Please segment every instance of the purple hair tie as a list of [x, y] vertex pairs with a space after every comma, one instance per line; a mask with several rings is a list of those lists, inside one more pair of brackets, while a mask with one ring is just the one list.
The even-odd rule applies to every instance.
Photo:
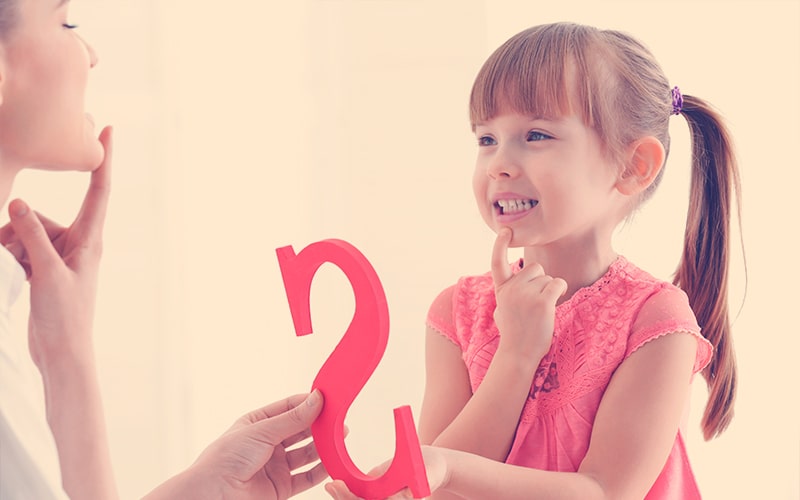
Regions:
[[681, 113], [683, 105], [683, 97], [678, 86], [675, 86], [671, 91], [673, 112], [672, 110], [672, 115], [678, 115]]

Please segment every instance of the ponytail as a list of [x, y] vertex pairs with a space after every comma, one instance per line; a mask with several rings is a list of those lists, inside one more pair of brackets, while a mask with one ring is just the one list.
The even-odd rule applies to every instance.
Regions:
[[704, 336], [714, 347], [712, 359], [702, 373], [708, 386], [709, 398], [702, 421], [705, 440], [709, 440], [721, 434], [728, 426], [733, 416], [737, 377], [736, 364], [731, 335], [728, 302], [728, 283], [730, 225], [733, 195], [738, 216], [740, 207], [740, 184], [737, 166], [728, 132], [718, 113], [702, 100], [685, 94], [681, 113], [687, 120], [691, 134], [692, 156], [690, 198], [682, 257], [674, 277], [674, 283], [686, 292]]

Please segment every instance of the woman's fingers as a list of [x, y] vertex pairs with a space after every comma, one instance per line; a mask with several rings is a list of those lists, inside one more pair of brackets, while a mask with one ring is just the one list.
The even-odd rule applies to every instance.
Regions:
[[111, 186], [111, 170], [113, 155], [113, 127], [107, 126], [101, 132], [99, 139], [105, 150], [104, 160], [99, 167], [92, 172], [90, 183], [78, 215], [72, 226], [78, 238], [88, 241], [101, 241], [103, 227], [106, 215]]
[[286, 456], [287, 461], [290, 470], [294, 470], [319, 460], [319, 456], [313, 442], [311, 442], [303, 446], [287, 451]]
[[328, 474], [323, 465], [319, 463], [307, 471], [292, 475], [291, 481], [292, 489], [292, 496], [304, 491], [305, 491], [318, 484], [328, 477]]

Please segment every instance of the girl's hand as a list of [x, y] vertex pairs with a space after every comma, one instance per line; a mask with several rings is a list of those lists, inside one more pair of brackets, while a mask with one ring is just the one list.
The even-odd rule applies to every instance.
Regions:
[[29, 346], [33, 360], [41, 371], [60, 361], [85, 361], [93, 356], [91, 338], [99, 263], [102, 251], [102, 231], [106, 213], [110, 187], [110, 175], [112, 156], [112, 130], [107, 126], [99, 136], [105, 151], [104, 161], [91, 175], [90, 184], [78, 216], [69, 227], [63, 227], [31, 210], [22, 200], [14, 200], [9, 205], [10, 223], [0, 229], [0, 240], [24, 267], [30, 283]]
[[[446, 458], [448, 451], [447, 449], [423, 445], [421, 447], [431, 494], [437, 490], [444, 487], [447, 482], [449, 473]], [[326, 492], [333, 498], [337, 500], [362, 500], [351, 492], [342, 480], [336, 480], [325, 485]], [[387, 498], [394, 500], [397, 499], [409, 499], [414, 498], [410, 490], [406, 488]], [[371, 471], [368, 475], [373, 476], [379, 476], [389, 468], [392, 462], [385, 462]]]
[[491, 267], [495, 290], [497, 306], [494, 313], [494, 318], [500, 333], [500, 349], [530, 358], [536, 366], [549, 349], [552, 341], [556, 301], [567, 291], [567, 285], [564, 279], [549, 277], [538, 263], [526, 262], [524, 268], [514, 275], [508, 263], [508, 247], [512, 238], [512, 229], [503, 227], [498, 233], [493, 250]]

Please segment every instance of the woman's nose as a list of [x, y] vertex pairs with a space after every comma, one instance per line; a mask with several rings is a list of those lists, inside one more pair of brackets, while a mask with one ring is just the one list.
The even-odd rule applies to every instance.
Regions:
[[97, 64], [99, 60], [96, 52], [92, 46], [84, 39], [81, 37], [81, 41], [84, 45], [87, 51], [89, 58], [90, 68], [94, 68]]

